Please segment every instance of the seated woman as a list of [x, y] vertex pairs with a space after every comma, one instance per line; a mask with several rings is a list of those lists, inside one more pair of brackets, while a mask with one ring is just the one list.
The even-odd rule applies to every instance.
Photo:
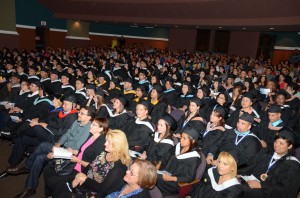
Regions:
[[216, 107], [218, 108], [214, 109], [210, 116], [210, 120], [208, 124], [207, 125], [206, 129], [203, 134], [203, 138], [200, 139], [198, 143], [204, 155], [207, 156], [207, 163], [210, 164], [209, 162], [210, 160], [209, 159], [213, 160], [213, 156], [210, 155], [210, 153], [215, 153], [218, 149], [218, 148], [222, 141], [225, 134], [225, 127], [224, 129], [225, 123], [224, 117], [225, 115], [225, 110], [221, 107]]
[[[141, 198], [150, 197], [150, 195], [147, 189], [154, 187], [156, 183], [157, 176], [155, 167], [148, 161], [144, 160], [136, 159], [132, 165], [130, 166], [126, 172], [126, 174], [123, 179], [127, 184], [120, 189], [120, 190], [112, 193], [106, 196], [106, 198], [117, 198], [122, 197]], [[143, 170], [147, 170], [148, 171], [143, 171]]]
[[118, 129], [124, 131], [125, 131], [125, 127], [127, 122], [130, 117], [125, 108], [126, 103], [126, 99], [124, 97], [120, 96], [116, 98], [115, 98], [113, 102], [113, 112], [110, 112], [109, 124], [109, 128], [112, 129]]
[[199, 153], [197, 150], [197, 140], [199, 137], [199, 133], [195, 129], [191, 128], [186, 128], [183, 132], [179, 143], [174, 147], [170, 151], [170, 153], [166, 154], [161, 161], [161, 168], [163, 171], [159, 172], [164, 174], [158, 174], [157, 186], [160, 190], [164, 196], [168, 195], [179, 194], [179, 189], [178, 182], [191, 182], [195, 179], [196, 175], [196, 171], [201, 161]]
[[145, 150], [147, 143], [148, 138], [154, 133], [154, 127], [151, 121], [148, 117], [148, 113], [151, 108], [151, 104], [147, 101], [141, 101], [136, 107], [136, 112], [137, 118], [132, 118], [129, 123], [124, 124], [127, 125], [125, 132], [128, 139], [128, 142], [130, 150], [133, 150], [138, 152], [142, 152]]
[[164, 100], [164, 96], [162, 92], [163, 89], [162, 86], [158, 85], [154, 85], [151, 91], [150, 97], [151, 97], [150, 101], [153, 106], [153, 107], [150, 113], [151, 119], [154, 124], [157, 124], [158, 120], [166, 113], [168, 106], [166, 102]]
[[[45, 190], [45, 195], [50, 195], [58, 184], [59, 183], [63, 183], [68, 182], [70, 178], [74, 178], [77, 173], [83, 172], [87, 172], [89, 165], [96, 157], [100, 152], [104, 150], [105, 137], [109, 129], [108, 127], [108, 123], [107, 119], [101, 118], [95, 118], [90, 126], [90, 131], [91, 135], [90, 136], [81, 147], [79, 151], [73, 150], [75, 149], [70, 149], [75, 156], [73, 156], [71, 161], [76, 163], [73, 173], [71, 175], [63, 176], [58, 176], [53, 168], [46, 166], [44, 170]], [[38, 177], [41, 166], [41, 161], [38, 160], [46, 156], [47, 155], [47, 158], [52, 159], [54, 154], [51, 152], [48, 154], [39, 153], [35, 152], [29, 159], [26, 163], [28, 167], [32, 167], [31, 169], [31, 173], [28, 178], [26, 184], [26, 188], [32, 187], [33, 184], [38, 184]], [[60, 146], [57, 143], [56, 146]], [[46, 144], [45, 142], [41, 144]], [[39, 150], [42, 151], [42, 149]]]
[[[127, 168], [129, 165], [131, 160], [129, 155], [127, 139], [123, 131], [118, 130], [109, 130], [106, 136], [105, 151], [102, 151], [90, 165], [87, 174], [82, 173], [78, 173], [73, 181], [69, 183], [59, 183], [56, 187], [54, 191], [53, 196], [55, 198], [59, 197], [63, 198], [68, 197], [83, 197], [83, 198], [92, 196], [102, 198], [111, 193], [120, 189], [124, 186], [124, 182], [122, 179], [126, 173]], [[75, 192], [72, 196], [70, 189]], [[75, 188], [78, 187], [76, 192]]]
[[175, 103], [174, 107], [178, 109], [180, 109], [184, 111], [188, 109], [188, 104], [189, 106], [190, 100], [195, 96], [192, 93], [192, 86], [190, 82], [186, 81], [182, 84], [182, 85], [181, 89], [182, 93], [178, 99]]
[[221, 197], [232, 198], [239, 198], [242, 194], [242, 186], [236, 178], [237, 174], [237, 164], [234, 157], [233, 158], [234, 154], [226, 152], [221, 152], [218, 157], [217, 167], [212, 167], [208, 169], [208, 174], [206, 178], [205, 176], [204, 182], [202, 182], [198, 185], [194, 187], [194, 191], [192, 193], [191, 197], [196, 198], [217, 198]]
[[300, 185], [300, 164], [298, 160], [292, 155], [291, 149], [293, 148], [294, 138], [293, 134], [289, 131], [285, 130], [277, 135], [274, 142], [274, 153], [267, 153], [263, 151], [260, 153], [255, 161], [253, 168], [248, 174], [254, 176], [259, 180], [248, 180], [246, 185], [243, 185], [244, 189], [244, 197], [253, 197], [258, 198], [262, 197], [279, 198], [288, 198], [297, 197], [298, 192]]
[[[96, 110], [96, 117], [109, 119], [110, 118], [110, 114], [112, 114], [110, 109], [109, 108], [105, 103], [105, 99], [104, 98], [105, 92], [100, 89], [98, 90], [97, 90], [93, 93], [91, 93], [91, 95], [88, 101], [88, 104], [92, 104], [92, 105]], [[93, 101], [93, 102], [90, 101], [94, 100]]]
[[196, 125], [200, 127], [198, 130], [199, 131], [204, 131], [206, 121], [201, 117], [199, 113], [200, 107], [202, 104], [202, 100], [197, 97], [195, 97], [190, 101], [189, 106], [189, 110], [180, 118], [178, 122], [178, 126], [175, 132], [174, 136], [178, 138], [182, 137], [181, 136], [181, 133], [185, 128], [189, 126], [188, 124]]
[[166, 153], [174, 146], [171, 133], [176, 127], [176, 121], [173, 117], [168, 114], [167, 114], [158, 121], [157, 130], [154, 134], [154, 138], [152, 137], [149, 138], [146, 150], [139, 157], [143, 159], [146, 159], [150, 161], [154, 164], [156, 165], [161, 159], [164, 155]]

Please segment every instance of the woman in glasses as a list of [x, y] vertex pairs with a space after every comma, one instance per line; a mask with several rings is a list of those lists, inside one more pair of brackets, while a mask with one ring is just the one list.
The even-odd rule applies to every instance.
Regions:
[[85, 198], [86, 196], [90, 197], [92, 196], [102, 198], [111, 193], [123, 187], [125, 183], [122, 179], [126, 173], [127, 167], [129, 166], [131, 159], [129, 155], [127, 139], [123, 131], [117, 130], [110, 130], [106, 135], [105, 150], [100, 153], [96, 158], [88, 167], [88, 171], [85, 173], [78, 173], [75, 178], [72, 182], [64, 183], [59, 184], [54, 191], [53, 196], [55, 198], [61, 197], [62, 198], [68, 197], [72, 197], [72, 190], [75, 197], [81, 197]]
[[[149, 161], [138, 159], [137, 158], [131, 166], [130, 166], [126, 172], [126, 174], [123, 179], [127, 183], [120, 190], [112, 193], [106, 196], [106, 198], [131, 197], [134, 198], [141, 198], [150, 197], [150, 195], [147, 189], [150, 188], [154, 187], [156, 183], [157, 174], [156, 173], [156, 168]], [[143, 171], [143, 170], [147, 170], [148, 171]]]

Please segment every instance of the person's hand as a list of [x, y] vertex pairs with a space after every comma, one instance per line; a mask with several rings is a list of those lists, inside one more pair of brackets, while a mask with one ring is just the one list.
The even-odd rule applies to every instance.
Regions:
[[181, 138], [181, 134], [177, 133], [172, 135], [177, 138]]
[[176, 181], [177, 180], [176, 177], [168, 175], [169, 174], [163, 174], [162, 177], [164, 181]]
[[[87, 178], [87, 176], [86, 175], [82, 173], [78, 173], [72, 183], [73, 188], [77, 186], [78, 184], [81, 185], [84, 183]], [[73, 185], [75, 180], [76, 180], [75, 184], [77, 185]]]
[[267, 143], [263, 140], [261, 140], [261, 143], [263, 148], [267, 148]]
[[48, 124], [46, 123], [39, 123], [39, 125], [45, 128], [46, 128]]
[[13, 112], [17, 113], [21, 111], [23, 111], [18, 107], [14, 107], [13, 110]]
[[54, 156], [53, 152], [51, 152], [47, 154], [47, 158], [49, 159], [53, 159], [54, 157]]
[[144, 159], [148, 158], [147, 157], [146, 152], [145, 150], [139, 157], [139, 158]]
[[253, 188], [257, 188], [257, 189], [261, 188], [261, 186], [260, 182], [253, 180], [248, 180], [247, 183], [249, 186], [249, 187], [253, 189]]
[[261, 119], [259, 118], [254, 118], [255, 121], [259, 123], [261, 122]]
[[279, 127], [275, 127], [271, 125], [268, 125], [268, 128], [271, 130], [280, 130], [282, 127], [283, 126]]
[[214, 160], [212, 155], [208, 154], [206, 158], [207, 165], [208, 164], [212, 164]]
[[80, 163], [81, 160], [77, 157], [76, 156], [72, 156], [72, 157], [71, 161], [76, 163]]
[[61, 147], [60, 143], [55, 143], [55, 145], [53, 146], [60, 148]]

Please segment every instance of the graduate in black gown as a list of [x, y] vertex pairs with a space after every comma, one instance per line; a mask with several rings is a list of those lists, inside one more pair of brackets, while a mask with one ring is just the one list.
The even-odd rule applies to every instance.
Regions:
[[218, 157], [218, 162], [216, 167], [209, 168], [206, 176], [204, 176], [203, 182], [193, 188], [194, 189], [190, 197], [197, 198], [239, 198], [242, 194], [242, 186], [236, 177], [237, 175], [237, 165], [236, 161], [234, 157], [234, 152], [221, 152]]
[[[240, 117], [235, 129], [227, 131], [223, 140], [219, 148], [218, 149], [217, 153], [210, 153], [214, 156], [218, 156], [219, 152], [224, 151], [233, 150], [237, 153], [238, 173], [241, 174], [245, 172], [247, 169], [253, 165], [253, 161], [258, 153], [262, 147], [260, 140], [257, 136], [250, 131], [252, 123], [254, 122], [253, 116], [247, 113], [243, 113]], [[210, 162], [209, 164], [216, 165], [216, 160]]]
[[162, 86], [158, 85], [154, 85], [152, 89], [151, 88], [150, 97], [150, 101], [152, 105], [153, 106], [151, 111], [149, 112], [151, 117], [152, 122], [155, 124], [157, 124], [158, 120], [166, 113], [168, 106], [166, 102], [164, 100], [164, 95], [162, 94], [162, 90], [163, 90]]
[[[126, 103], [126, 99], [124, 97], [120, 96], [119, 97], [114, 99], [113, 104], [113, 109], [114, 109], [112, 113], [108, 113], [110, 114], [109, 123], [109, 128], [112, 129], [118, 129], [124, 131], [125, 131], [126, 125], [130, 117], [125, 108]], [[108, 112], [110, 112], [109, 110]]]
[[137, 118], [131, 118], [131, 120], [127, 123], [125, 123], [126, 127], [125, 132], [127, 136], [128, 141], [130, 150], [133, 150], [141, 153], [145, 150], [147, 143], [148, 138], [154, 133], [155, 129], [155, 128], [151, 121], [148, 117], [148, 113], [151, 108], [151, 104], [147, 101], [140, 101], [138, 105], [136, 107], [136, 112]]
[[157, 126], [157, 131], [155, 132], [153, 137], [149, 137], [146, 150], [139, 157], [143, 159], [146, 159], [150, 161], [154, 164], [156, 165], [162, 158], [174, 145], [174, 143], [172, 139], [172, 131], [176, 128], [177, 124], [175, 119], [171, 116], [171, 115], [167, 114], [165, 116], [160, 119], [159, 120]]
[[244, 197], [248, 198], [252, 197], [259, 198], [267, 197], [272, 198], [293, 198], [297, 197], [298, 192], [300, 185], [300, 161], [291, 154], [294, 153], [290, 150], [293, 148], [294, 138], [293, 134], [290, 131], [286, 130], [280, 133], [275, 137], [274, 146], [274, 153], [261, 152], [256, 159], [252, 170], [248, 172], [248, 175], [253, 175], [259, 180], [248, 180], [244, 187]]
[[225, 120], [224, 119], [225, 115], [225, 111], [222, 107], [218, 107], [211, 113], [210, 118], [210, 120], [207, 125], [206, 129], [203, 134], [203, 136], [199, 141], [199, 145], [201, 149], [201, 150], [205, 156], [212, 156], [208, 154], [210, 153], [215, 153], [220, 145], [222, 141], [225, 134], [225, 127], [224, 129], [225, 124]]
[[194, 128], [188, 128], [183, 131], [180, 141], [176, 146], [171, 149], [169, 154], [166, 154], [163, 158], [161, 162], [161, 166], [162, 174], [158, 174], [157, 182], [157, 186], [160, 190], [164, 196], [169, 195], [178, 194], [180, 189], [178, 183], [189, 182], [193, 182], [196, 176], [196, 171], [201, 161], [200, 157], [197, 144], [197, 139], [199, 138], [199, 134]]

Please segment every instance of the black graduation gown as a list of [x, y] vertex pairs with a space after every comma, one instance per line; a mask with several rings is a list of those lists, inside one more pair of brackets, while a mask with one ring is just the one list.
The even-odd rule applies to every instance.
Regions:
[[116, 114], [115, 116], [112, 112], [108, 113], [110, 114], [109, 123], [109, 128], [112, 129], [117, 129], [121, 130], [126, 133], [125, 131], [126, 131], [125, 129], [128, 122], [131, 117], [130, 116], [126, 111], [125, 109], [121, 114]]
[[49, 93], [49, 95], [51, 94], [60, 95], [61, 93], [61, 88], [62, 84], [60, 80], [53, 80], [55, 81], [51, 81]]
[[[127, 125], [127, 126], [125, 130], [127, 137], [130, 149], [133, 150], [140, 152], [144, 151], [144, 150], [146, 147], [148, 138], [154, 133], [154, 127], [150, 120], [147, 118], [143, 120], [139, 120], [138, 118], [132, 118], [128, 124], [124, 124]], [[137, 148], [136, 146], [140, 147], [141, 148]]]
[[39, 97], [34, 100], [33, 104], [30, 109], [28, 108], [24, 109], [23, 116], [23, 121], [24, 121], [28, 119], [39, 118], [46, 114], [48, 114], [49, 110], [49, 107], [52, 106], [52, 101], [46, 97]]
[[286, 102], [287, 104], [288, 105], [294, 110], [297, 112], [299, 112], [300, 108], [300, 102], [299, 98], [295, 97], [297, 98], [294, 98], [293, 100]]
[[76, 90], [75, 92], [75, 96], [77, 100], [77, 104], [81, 105], [80, 106], [80, 107], [84, 107], [84, 106], [87, 102], [88, 96], [87, 98], [86, 92], [84, 88], [83, 88], [79, 90]]
[[[226, 124], [232, 127], [233, 128], [235, 128], [239, 119], [240, 113], [241, 110], [235, 110], [237, 111], [233, 111], [230, 115], [228, 119], [226, 120]], [[254, 121], [252, 125], [251, 130], [254, 134], [258, 135], [259, 133], [259, 126], [257, 126], [261, 123], [259, 123], [255, 121]], [[251, 115], [255, 118], [261, 118], [261, 117], [258, 113], [254, 108], [252, 108], [252, 112]]]
[[178, 194], [179, 192], [179, 188], [178, 183], [188, 182], [192, 182], [195, 179], [196, 175], [196, 171], [198, 167], [201, 162], [201, 159], [199, 154], [196, 150], [182, 154], [180, 154], [181, 148], [180, 144], [179, 142], [176, 146], [171, 149], [169, 153], [165, 155], [162, 159], [162, 166], [161, 170], [164, 170], [172, 174], [172, 176], [176, 176], [177, 178], [177, 182], [168, 182], [163, 180], [162, 175], [158, 174], [157, 182], [157, 186], [160, 190], [164, 196], [169, 195]]
[[285, 122], [287, 127], [293, 130], [295, 130], [296, 126], [297, 113], [288, 105], [285, 105], [281, 106], [281, 119]]
[[199, 112], [199, 113], [201, 116], [202, 117], [207, 120], [211, 119], [210, 118], [210, 116], [209, 111], [211, 107], [213, 102], [211, 98], [210, 97], [206, 97], [201, 100], [203, 104], [204, 105], [201, 105]]
[[151, 119], [154, 124], [157, 124], [158, 120], [163, 117], [163, 116], [166, 112], [168, 107], [166, 103], [162, 101], [160, 102], [159, 102], [155, 105], [153, 107], [150, 113]]
[[175, 89], [171, 88], [173, 89], [165, 90], [163, 93], [165, 97], [167, 105], [174, 106], [177, 100], [179, 94], [178, 93]]
[[60, 92], [61, 90], [60, 94], [62, 94], [66, 96], [71, 95], [73, 95], [75, 93], [75, 89], [72, 85], [68, 84], [69, 85], [62, 85], [61, 88]]
[[27, 105], [27, 101], [26, 99], [31, 92], [19, 92], [19, 94], [13, 98], [12, 98], [11, 102], [16, 104], [14, 105], [22, 109]]
[[208, 170], [208, 174], [205, 178], [204, 182], [202, 182], [198, 185], [192, 188], [194, 189], [194, 190], [191, 196], [194, 198], [240, 198], [243, 193], [242, 185], [239, 182], [236, 178], [231, 179], [227, 181], [220, 185], [218, 185], [218, 181], [220, 177], [216, 167], [213, 167]]
[[218, 154], [223, 151], [229, 151], [233, 150], [237, 153], [238, 163], [237, 161], [238, 167], [238, 173], [241, 174], [243, 173], [252, 165], [257, 153], [261, 150], [262, 146], [260, 141], [257, 136], [250, 132], [247, 136], [241, 136], [237, 137], [237, 134], [233, 131], [235, 130], [228, 130], [225, 135], [223, 140], [216, 154], [212, 153], [216, 159], [218, 155]]
[[223, 139], [226, 132], [218, 129], [214, 129], [216, 130], [207, 131], [209, 132], [205, 131], [203, 134], [203, 138], [199, 140], [198, 144], [201, 149], [201, 150], [206, 157], [208, 153], [216, 153]]
[[40, 81], [42, 84], [45, 90], [45, 93], [46, 91], [49, 95], [51, 91], [51, 82], [50, 78], [44, 78], [46, 79], [41, 79]]
[[286, 129], [284, 122], [282, 122], [275, 126], [276, 127], [283, 127], [279, 130], [273, 130], [269, 129], [269, 119], [262, 121], [261, 125], [261, 129], [259, 131], [259, 137], [260, 139], [265, 141], [267, 145], [267, 150], [272, 151], [274, 151], [274, 140], [276, 135], [282, 131]]
[[109, 84], [106, 80], [103, 84], [99, 84], [96, 86], [100, 89], [107, 91], [109, 87]]
[[262, 189], [249, 189], [248, 185], [244, 185], [244, 197], [249, 197], [261, 198], [265, 197], [274, 198], [293, 198], [297, 197], [298, 192], [300, 185], [300, 162], [294, 157], [288, 154], [280, 159], [272, 166], [268, 172], [268, 178], [264, 181], [260, 180], [260, 175], [265, 174], [268, 167], [271, 159], [274, 153], [261, 152], [256, 159], [252, 171], [247, 174], [249, 175], [253, 174], [254, 176], [261, 181], [261, 185]]
[[96, 113], [96, 117], [103, 118], [105, 118], [109, 120], [110, 116], [111, 109], [110, 111], [109, 107], [105, 104], [103, 104]]
[[106, 101], [109, 101], [114, 98], [119, 98], [117, 97], [122, 96], [122, 92], [119, 87], [117, 87], [113, 89], [108, 88], [108, 94], [110, 94], [106, 97]]
[[159, 134], [160, 133], [156, 132], [154, 133], [154, 137], [149, 137], [146, 150], [147, 160], [155, 164], [160, 161], [161, 161], [161, 158], [174, 146], [174, 142], [173, 141], [170, 137], [168, 138], [163, 139], [159, 139]]
[[[181, 134], [184, 130], [186, 128], [191, 126], [195, 128], [199, 133], [204, 132], [205, 128], [205, 124], [202, 121], [198, 120], [193, 120], [193, 118], [200, 117], [200, 116], [201, 115], [197, 114], [193, 117], [187, 122], [186, 121], [185, 123], [186, 119], [185, 113], [178, 121], [178, 126], [176, 130], [175, 129], [175, 133], [179, 133]], [[202, 134], [201, 135], [202, 137]]]
[[185, 94], [187, 95], [183, 95], [183, 94], [178, 97], [177, 101], [176, 101], [174, 106], [177, 108], [183, 108], [181, 107], [185, 106], [189, 107], [190, 100], [194, 97], [194, 95], [190, 93]]

